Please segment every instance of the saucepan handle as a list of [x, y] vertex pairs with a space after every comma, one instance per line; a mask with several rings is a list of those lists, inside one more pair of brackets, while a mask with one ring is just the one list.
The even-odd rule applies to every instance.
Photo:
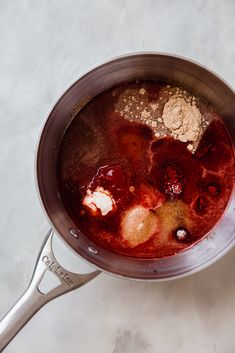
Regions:
[[[52, 244], [53, 230], [50, 230], [47, 235], [40, 251], [36, 264], [33, 275], [28, 288], [25, 292], [0, 322], [0, 353], [2, 351], [21, 329], [40, 308], [53, 299], [63, 294], [71, 291], [84, 285], [97, 276], [100, 272], [99, 270], [85, 274], [77, 274], [70, 272], [63, 268], [55, 258], [52, 248]], [[47, 270], [51, 272], [59, 279], [60, 284], [46, 293], [43, 293], [39, 290], [39, 286]]]

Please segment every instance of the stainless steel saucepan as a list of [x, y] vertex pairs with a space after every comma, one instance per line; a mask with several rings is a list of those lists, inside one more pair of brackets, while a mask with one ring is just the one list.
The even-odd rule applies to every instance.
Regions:
[[[37, 260], [36, 266], [29, 287], [18, 301], [0, 322], [0, 352], [4, 349], [11, 340], [32, 316], [45, 304], [56, 297], [80, 287], [94, 278], [102, 271], [118, 276], [138, 280], [153, 281], [173, 279], [194, 273], [210, 265], [223, 256], [235, 243], [235, 190], [233, 189], [231, 200], [221, 220], [203, 240], [191, 248], [181, 253], [167, 258], [157, 259], [140, 259], [127, 257], [110, 252], [95, 244], [78, 229], [68, 215], [59, 196], [56, 178], [56, 169], [57, 157], [61, 140], [67, 127], [77, 113], [88, 101], [101, 92], [113, 86], [124, 82], [136, 80], [159, 79], [178, 82], [211, 102], [223, 118], [224, 122], [228, 128], [234, 144], [235, 140], [235, 94], [231, 87], [216, 75], [204, 67], [189, 60], [171, 55], [152, 53], [139, 53], [116, 58], [94, 68], [73, 83], [60, 98], [49, 115], [42, 131], [39, 143], [36, 160], [36, 171], [38, 191], [46, 214], [50, 222], [52, 228], [47, 235]], [[75, 274], [68, 271], [59, 264], [52, 251], [52, 237], [54, 231], [63, 238], [70, 248], [95, 267], [96, 271], [86, 274]], [[47, 270], [51, 272], [60, 280], [60, 285], [45, 294], [40, 292], [39, 285]]]

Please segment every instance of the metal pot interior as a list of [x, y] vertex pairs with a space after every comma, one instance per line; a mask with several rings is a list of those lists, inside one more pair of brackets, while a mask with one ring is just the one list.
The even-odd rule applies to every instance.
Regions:
[[192, 248], [168, 258], [156, 259], [139, 259], [122, 256], [108, 251], [100, 247], [78, 230], [68, 215], [59, 196], [56, 178], [56, 170], [57, 156], [61, 140], [67, 127], [75, 115], [87, 101], [106, 89], [118, 84], [139, 79], [160, 79], [168, 81], [175, 81], [193, 91], [213, 104], [222, 117], [229, 130], [234, 144], [235, 140], [235, 95], [233, 91], [225, 82], [203, 67], [188, 60], [173, 56], [161, 54], [148, 53], [142, 54], [128, 55], [115, 59], [93, 69], [76, 81], [60, 98], [49, 115], [41, 135], [37, 155], [36, 168], [38, 189], [44, 209], [53, 227], [62, 238], [82, 257], [100, 269], [116, 275], [135, 279], [154, 280], [159, 280], [175, 278], [199, 271], [215, 261], [226, 253], [235, 244], [235, 219], [234, 215], [235, 201], [235, 190], [232, 195], [231, 200], [221, 220], [205, 238]]

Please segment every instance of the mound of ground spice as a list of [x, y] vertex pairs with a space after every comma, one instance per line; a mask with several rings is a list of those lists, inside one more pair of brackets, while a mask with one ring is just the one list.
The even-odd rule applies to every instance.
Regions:
[[180, 97], [176, 94], [171, 96], [164, 106], [162, 117], [164, 125], [167, 127], [175, 139], [177, 139], [183, 142], [193, 142], [197, 141], [201, 133], [201, 129], [202, 117], [200, 112], [196, 105], [195, 101], [188, 102], [184, 97]]

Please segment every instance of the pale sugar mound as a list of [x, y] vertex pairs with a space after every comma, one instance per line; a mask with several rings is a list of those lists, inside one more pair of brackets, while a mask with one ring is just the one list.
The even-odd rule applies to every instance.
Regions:
[[135, 247], [145, 242], [151, 238], [157, 230], [158, 224], [158, 220], [154, 212], [144, 207], [140, 206], [135, 206], [130, 209], [126, 211], [122, 220], [121, 225], [122, 234], [123, 238], [127, 241], [130, 247]]

